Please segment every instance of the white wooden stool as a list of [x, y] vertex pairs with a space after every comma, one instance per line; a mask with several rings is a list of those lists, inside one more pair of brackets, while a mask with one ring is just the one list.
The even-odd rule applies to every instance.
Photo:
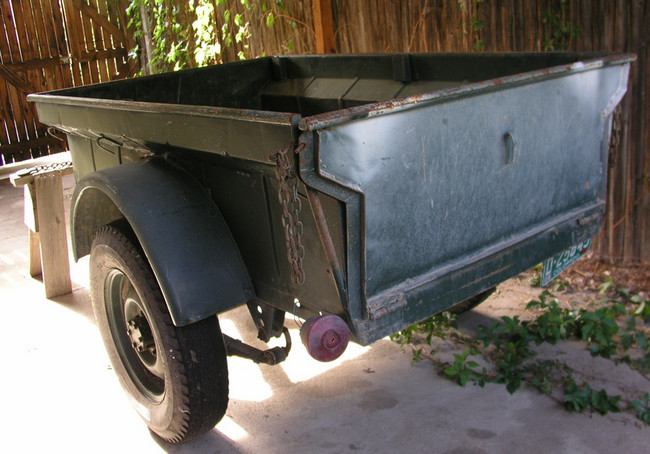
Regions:
[[31, 276], [42, 275], [45, 290], [46, 298], [51, 298], [72, 292], [64, 211], [62, 177], [73, 172], [72, 164], [69, 160], [30, 168], [16, 172], [9, 177], [14, 186], [24, 186], [24, 217], [25, 223], [29, 229], [30, 257], [29, 271]]

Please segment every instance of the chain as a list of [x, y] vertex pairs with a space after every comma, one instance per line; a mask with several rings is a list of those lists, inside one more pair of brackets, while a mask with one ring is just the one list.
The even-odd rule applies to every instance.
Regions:
[[304, 143], [294, 149], [293, 142], [285, 148], [274, 153], [268, 158], [276, 164], [275, 172], [279, 185], [278, 198], [282, 208], [282, 221], [287, 249], [287, 257], [292, 270], [291, 282], [296, 285], [303, 285], [305, 281], [305, 276], [303, 265], [305, 250], [302, 244], [302, 235], [305, 228], [299, 218], [302, 205], [297, 190], [298, 180], [291, 163], [290, 152], [300, 153], [304, 148]]

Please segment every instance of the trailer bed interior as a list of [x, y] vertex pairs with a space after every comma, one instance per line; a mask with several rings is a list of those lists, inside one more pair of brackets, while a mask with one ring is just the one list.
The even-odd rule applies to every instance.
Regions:
[[586, 58], [596, 58], [601, 54], [525, 54], [510, 53], [499, 55], [463, 54], [440, 54], [364, 55], [353, 58], [331, 56], [325, 61], [320, 57], [279, 58], [272, 57], [144, 77], [53, 92], [57, 95], [99, 99], [216, 107], [297, 113], [304, 117], [371, 103], [452, 88], [467, 84], [563, 65], [570, 65]]

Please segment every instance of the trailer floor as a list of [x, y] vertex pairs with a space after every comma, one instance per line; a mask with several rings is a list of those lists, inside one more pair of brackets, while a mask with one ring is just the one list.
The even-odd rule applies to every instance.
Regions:
[[[107, 358], [93, 318], [88, 290], [87, 259], [72, 265], [73, 294], [46, 300], [41, 282], [29, 276], [27, 231], [24, 225], [22, 189], [16, 189], [6, 180], [0, 182], [0, 297], [3, 325], [0, 335], [2, 350], [2, 413], [0, 450], [4, 452], [50, 452], [58, 448], [70, 452], [271, 453], [420, 452], [443, 453], [484, 453], [527, 452], [580, 453], [647, 452], [650, 441], [650, 429], [628, 414], [599, 415], [566, 413], [556, 401], [531, 389], [522, 389], [512, 396], [500, 385], [460, 387], [436, 375], [426, 360], [410, 367], [411, 356], [389, 340], [382, 340], [369, 347], [351, 346], [341, 359], [331, 364], [321, 364], [309, 358], [300, 342], [295, 321], [287, 320], [295, 346], [288, 360], [280, 366], [259, 366], [245, 360], [229, 358], [231, 392], [227, 416], [208, 435], [182, 446], [169, 446], [153, 438], [123, 395]], [[501, 315], [519, 311], [529, 299], [530, 287], [515, 280], [505, 284], [500, 292], [475, 311], [460, 318], [463, 324], [489, 323]], [[648, 381], [608, 362], [592, 361], [589, 356], [580, 354], [569, 345], [564, 354], [578, 356], [584, 369], [615, 387], [650, 390]], [[220, 318], [224, 332], [251, 342], [256, 336], [245, 309], [234, 310]], [[72, 177], [64, 178], [67, 206], [73, 182]]]

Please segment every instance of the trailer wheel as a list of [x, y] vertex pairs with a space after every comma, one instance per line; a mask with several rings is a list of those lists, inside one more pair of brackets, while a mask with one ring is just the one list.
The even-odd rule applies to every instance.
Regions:
[[185, 442], [212, 429], [225, 413], [228, 400], [228, 382], [225, 346], [217, 318], [213, 317], [182, 327], [174, 327], [162, 294], [151, 269], [139, 246], [126, 229], [119, 229], [114, 226], [105, 226], [97, 233], [91, 249], [90, 272], [91, 295], [96, 319], [114, 370], [133, 405], [153, 433], [170, 443]]
[[473, 297], [463, 301], [455, 305], [448, 309], [448, 312], [455, 314], [460, 314], [471, 310], [476, 307], [483, 302], [496, 291], [496, 287], [493, 287]]

